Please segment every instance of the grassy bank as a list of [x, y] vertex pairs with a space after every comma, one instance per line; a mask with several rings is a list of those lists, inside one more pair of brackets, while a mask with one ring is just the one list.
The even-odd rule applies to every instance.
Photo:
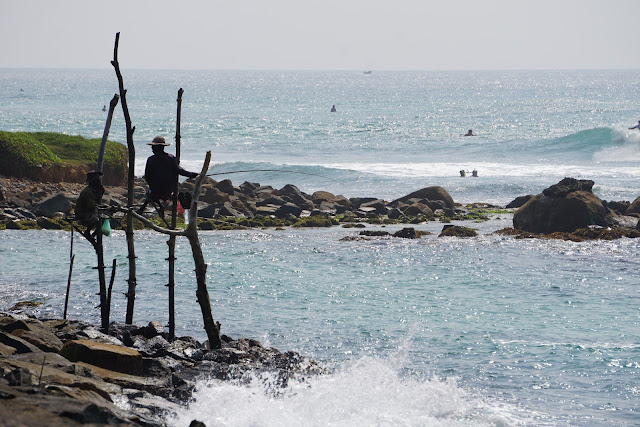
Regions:
[[[56, 133], [40, 132], [12, 132], [0, 131], [0, 170], [3, 175], [51, 182], [58, 181], [83, 182], [86, 171], [95, 169], [101, 141], [100, 139], [88, 139], [81, 136], [73, 136]], [[121, 184], [126, 177], [128, 155], [126, 146], [120, 143], [108, 141], [105, 152], [104, 163], [105, 180], [109, 184], [114, 183]]]

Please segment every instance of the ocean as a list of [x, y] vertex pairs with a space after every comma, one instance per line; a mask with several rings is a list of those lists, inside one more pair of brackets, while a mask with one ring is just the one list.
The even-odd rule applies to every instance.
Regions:
[[[436, 238], [443, 224], [434, 220], [414, 227], [434, 233], [417, 240], [384, 238], [343, 241], [359, 232], [345, 228], [225, 231], [201, 231], [214, 319], [222, 323], [222, 332], [233, 337], [247, 336], [284, 351], [295, 350], [322, 363], [332, 373], [294, 381], [276, 393], [267, 375], [235, 383], [201, 382], [192, 403], [170, 421], [184, 427], [194, 418], [215, 426], [345, 425], [640, 425], [640, 241], [636, 239], [584, 242], [521, 240], [492, 233], [512, 224], [512, 214], [493, 214], [491, 221], [460, 223], [479, 230], [476, 239]], [[594, 193], [603, 200], [632, 201], [640, 195], [640, 131], [627, 130], [639, 120], [640, 71], [519, 71], [415, 72], [158, 71], [122, 70], [136, 144], [136, 174], [140, 176], [150, 150], [147, 144], [156, 134], [174, 140], [177, 90], [183, 87], [181, 165], [198, 171], [208, 150], [212, 151], [211, 173], [255, 170], [215, 177], [239, 183], [250, 181], [279, 188], [290, 182], [306, 193], [323, 190], [349, 197], [379, 197], [389, 201], [426, 186], [442, 185], [458, 203], [480, 202], [503, 206], [519, 196], [536, 193], [566, 177], [594, 180]], [[0, 69], [0, 130], [58, 132], [100, 139], [107, 116], [102, 109], [118, 90], [114, 71], [104, 70]], [[62, 316], [68, 270], [70, 237], [67, 231], [0, 231], [0, 310], [26, 299], [41, 301], [40, 316]], [[138, 279], [135, 322], [166, 321], [166, 238], [149, 231], [136, 232]], [[77, 238], [69, 317], [98, 322], [95, 254], [89, 245]], [[178, 240], [176, 333], [205, 339], [195, 295], [195, 279], [188, 241]], [[127, 261], [125, 235], [117, 230], [105, 242], [106, 260], [118, 260], [111, 320], [124, 320]], [[109, 139], [126, 143], [124, 120], [118, 106]], [[478, 177], [460, 177], [459, 170], [478, 170]], [[370, 229], [396, 230], [399, 226], [369, 225]], [[469, 128], [478, 136], [463, 137]]]

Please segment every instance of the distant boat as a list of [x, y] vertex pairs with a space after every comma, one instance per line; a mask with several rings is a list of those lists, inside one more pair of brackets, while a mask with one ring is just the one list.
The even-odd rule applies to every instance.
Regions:
[[363, 72], [365, 73], [363, 74], [370, 74], [373, 72], [369, 70], [367, 70]]

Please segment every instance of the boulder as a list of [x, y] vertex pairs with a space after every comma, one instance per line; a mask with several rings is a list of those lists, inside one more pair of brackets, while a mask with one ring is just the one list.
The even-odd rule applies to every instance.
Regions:
[[59, 352], [63, 345], [62, 341], [56, 337], [54, 333], [49, 328], [41, 327], [35, 327], [30, 325], [29, 329], [17, 329], [12, 332], [12, 334], [34, 345], [43, 351], [56, 353]]
[[229, 201], [229, 194], [217, 188], [208, 188], [201, 197], [200, 201], [211, 204], [218, 203], [223, 203]]
[[403, 211], [404, 215], [413, 216], [424, 215], [428, 217], [433, 217], [433, 212], [430, 207], [425, 204], [421, 203], [414, 203], [410, 205], [405, 207]]
[[373, 208], [377, 215], [386, 215], [388, 211], [385, 201], [381, 199], [376, 199], [371, 201], [365, 202], [360, 204], [359, 209], [366, 211], [366, 208]]
[[202, 204], [202, 205], [198, 210], [196, 215], [200, 218], [212, 218], [214, 217], [216, 213], [216, 209], [215, 205], [211, 204]]
[[221, 191], [230, 195], [233, 195], [235, 191], [231, 180], [227, 179], [221, 181], [214, 185], [214, 187]]
[[244, 215], [233, 207], [233, 205], [229, 202], [227, 202], [223, 204], [223, 205], [218, 211], [218, 215], [223, 216], [231, 216], [237, 218], [243, 217]]
[[260, 184], [247, 181], [246, 181], [239, 186], [240, 193], [241, 192], [245, 194], [251, 194], [260, 187]]
[[40, 216], [52, 217], [58, 212], [62, 212], [68, 214], [72, 209], [72, 205], [69, 199], [65, 195], [64, 193], [59, 193], [44, 200], [35, 207], [34, 211], [35, 215]]
[[159, 335], [163, 335], [164, 331], [164, 327], [161, 322], [157, 321], [151, 321], [146, 327], [142, 328], [142, 334], [145, 338], [149, 339]]
[[617, 213], [618, 214], [624, 215], [631, 204], [630, 202], [626, 201], [603, 201], [603, 204], [609, 209]]
[[448, 224], [444, 225], [443, 229], [438, 237], [473, 237], [477, 236], [477, 232], [474, 229], [467, 227]]
[[323, 201], [326, 202], [338, 204], [343, 206], [348, 209], [350, 208], [350, 204], [349, 200], [345, 197], [339, 195], [337, 196], [329, 192], [323, 191], [315, 191], [311, 197], [313, 202], [316, 206], [321, 204]]
[[398, 199], [396, 201], [404, 202], [408, 200], [413, 198], [422, 199], [426, 199], [432, 201], [442, 201], [445, 207], [450, 208], [454, 208], [454, 202], [452, 198], [448, 192], [444, 188], [440, 186], [432, 186], [423, 188]]
[[256, 203], [257, 207], [269, 205], [281, 206], [287, 203], [282, 197], [274, 195], [271, 195], [271, 196], [261, 200]]
[[299, 188], [294, 185], [290, 184], [288, 184], [284, 186], [284, 187], [277, 191], [277, 194], [281, 196], [289, 196], [293, 194], [302, 195], [302, 193], [299, 189]]
[[75, 362], [83, 362], [114, 371], [124, 373], [135, 375], [139, 375], [142, 369], [142, 355], [137, 351], [126, 347], [86, 340], [72, 340], [66, 342], [59, 353], [69, 360]]
[[299, 217], [302, 212], [302, 209], [292, 203], [287, 203], [279, 207], [274, 213], [277, 218], [286, 218], [290, 216]]
[[394, 209], [389, 210], [388, 214], [388, 218], [393, 219], [397, 219], [401, 218], [404, 214], [403, 213], [400, 209], [396, 208], [392, 208]]
[[519, 208], [522, 206], [527, 202], [533, 197], [535, 196], [531, 195], [526, 195], [524, 196], [520, 196], [515, 199], [508, 204], [506, 206], [507, 209], [514, 208]]
[[640, 197], [638, 197], [630, 204], [625, 213], [626, 215], [635, 214], [639, 214], [640, 216]]
[[[543, 193], [535, 196], [515, 212], [513, 220], [514, 228], [535, 233], [549, 233], [561, 231], [571, 232], [579, 228], [584, 228], [592, 225], [607, 226], [607, 211], [601, 200], [589, 191], [579, 190], [569, 193], [565, 196], [551, 197]], [[561, 195], [565, 193], [566, 186], [557, 188], [547, 193]]]
[[299, 194], [293, 193], [285, 196], [285, 200], [286, 198], [299, 207], [304, 210], [309, 210], [309, 211], [314, 209], [314, 203], [311, 199], [310, 201], [303, 193]]
[[404, 228], [394, 233], [393, 236], [394, 237], [404, 238], [415, 239], [421, 238], [421, 234], [413, 228], [411, 227], [407, 227], [409, 228]]
[[23, 339], [12, 334], [0, 332], [0, 343], [15, 349], [17, 353], [22, 353], [39, 352], [41, 351], [38, 347]]
[[591, 193], [595, 181], [589, 180], [578, 180], [574, 178], [565, 178], [559, 182], [543, 190], [543, 194], [548, 197], [557, 198], [563, 198], [576, 191], [582, 191]]
[[367, 198], [356, 197], [348, 199], [350, 204], [351, 208], [352, 209], [357, 209], [364, 203], [365, 203], [377, 200], [378, 199], [369, 197]]

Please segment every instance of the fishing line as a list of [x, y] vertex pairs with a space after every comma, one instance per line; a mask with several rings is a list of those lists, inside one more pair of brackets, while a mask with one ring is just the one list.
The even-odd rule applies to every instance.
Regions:
[[216, 176], [220, 175], [240, 173], [257, 172], [278, 172], [300, 174], [314, 176], [334, 181], [342, 184], [344, 183], [336, 179], [321, 175], [312, 173], [304, 172], [289, 170], [283, 170], [261, 169], [257, 169], [255, 170], [245, 170], [222, 172], [216, 172], [205, 175], [208, 176]]

